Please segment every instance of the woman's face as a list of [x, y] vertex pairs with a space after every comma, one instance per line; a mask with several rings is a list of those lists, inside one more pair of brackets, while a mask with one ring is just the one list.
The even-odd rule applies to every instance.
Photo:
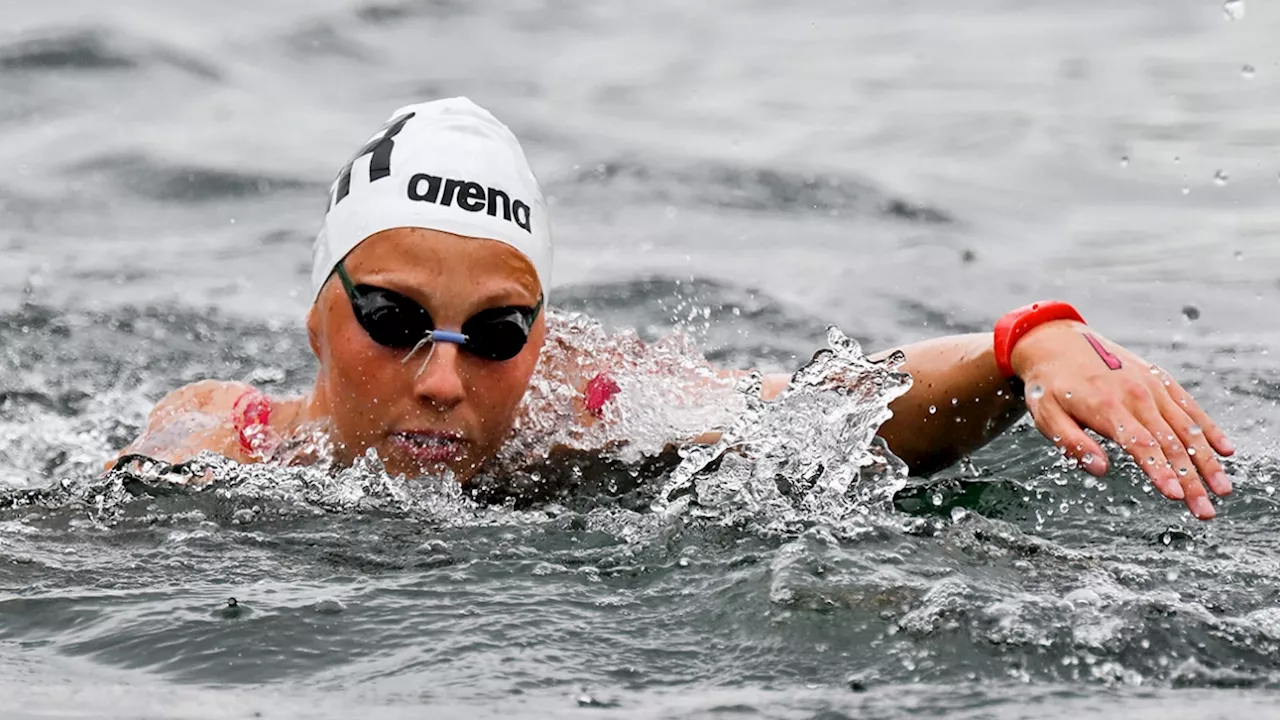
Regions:
[[[545, 338], [545, 312], [539, 313], [525, 348], [511, 360], [495, 361], [470, 355], [456, 344], [441, 342], [420, 349], [404, 363], [410, 349], [385, 347], [372, 340], [358, 322], [339, 279], [331, 276], [308, 315], [308, 329], [320, 368], [312, 403], [316, 411], [330, 417], [340, 460], [348, 462], [373, 447], [391, 474], [429, 475], [450, 468], [465, 482], [500, 449], [510, 430]], [[436, 329], [457, 331], [466, 320], [484, 309], [513, 306], [532, 307], [540, 301], [540, 285], [534, 268], [525, 256], [504, 243], [415, 228], [396, 228], [373, 235], [354, 249], [342, 263], [354, 284], [389, 289], [416, 301], [429, 312]]]

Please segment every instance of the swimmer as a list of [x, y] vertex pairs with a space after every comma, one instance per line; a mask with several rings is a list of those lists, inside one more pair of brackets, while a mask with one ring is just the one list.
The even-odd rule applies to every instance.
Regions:
[[[207, 450], [244, 463], [268, 461], [306, 428], [324, 428], [334, 461], [346, 465], [373, 448], [390, 474], [422, 475], [449, 469], [465, 484], [496, 454], [509, 437], [545, 340], [553, 247], [546, 202], [517, 140], [505, 125], [464, 97], [401, 107], [338, 174], [313, 251], [313, 299], [305, 325], [319, 367], [312, 389], [299, 398], [272, 398], [241, 382], [202, 381], [175, 390], [157, 403], [140, 437], [122, 451], [178, 463]], [[894, 415], [878, 431], [889, 447], [918, 476], [945, 468], [980, 448], [1029, 411], [1039, 431], [1088, 472], [1100, 476], [1108, 470], [1108, 456], [1085, 429], [1120, 443], [1164, 496], [1183, 503], [1203, 521], [1216, 515], [1205, 488], [1222, 497], [1233, 488], [1218, 459], [1235, 451], [1224, 433], [1168, 373], [1105, 338], [1065, 302], [1034, 303], [1004, 315], [992, 332], [944, 337], [901, 347], [912, 388], [890, 405]], [[618, 388], [605, 374], [582, 383], [579, 416], [589, 424]], [[762, 393], [769, 400], [788, 386], [788, 375], [765, 376]]]

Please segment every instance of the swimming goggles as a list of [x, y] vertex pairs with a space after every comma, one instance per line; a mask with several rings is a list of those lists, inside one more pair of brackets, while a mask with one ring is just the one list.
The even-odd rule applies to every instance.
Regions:
[[429, 312], [415, 301], [395, 291], [363, 284], [354, 284], [339, 261], [335, 270], [351, 303], [357, 321], [373, 341], [388, 348], [411, 349], [410, 356], [425, 344], [441, 342], [453, 343], [469, 354], [486, 360], [503, 361], [516, 357], [524, 347], [543, 303], [542, 296], [534, 307], [501, 307], [482, 310], [464, 322], [458, 332], [437, 330]]

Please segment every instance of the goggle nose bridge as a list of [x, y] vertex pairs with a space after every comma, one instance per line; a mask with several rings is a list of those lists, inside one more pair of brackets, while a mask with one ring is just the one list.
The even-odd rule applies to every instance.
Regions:
[[401, 361], [402, 365], [407, 363], [424, 345], [431, 344], [422, 364], [415, 376], [420, 376], [429, 363], [434, 351], [437, 342], [446, 342], [461, 345], [465, 344], [469, 338], [464, 334], [455, 332], [439, 330], [426, 331], [423, 339], [419, 341]]

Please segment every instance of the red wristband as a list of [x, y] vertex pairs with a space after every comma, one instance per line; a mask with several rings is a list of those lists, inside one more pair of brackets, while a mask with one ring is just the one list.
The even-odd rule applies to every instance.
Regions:
[[1000, 318], [994, 329], [994, 341], [995, 361], [1004, 378], [1012, 378], [1016, 376], [1011, 360], [1012, 351], [1019, 340], [1032, 330], [1041, 325], [1056, 320], [1074, 320], [1084, 324], [1084, 319], [1075, 308], [1066, 302], [1056, 301], [1041, 301], [1011, 311]]

